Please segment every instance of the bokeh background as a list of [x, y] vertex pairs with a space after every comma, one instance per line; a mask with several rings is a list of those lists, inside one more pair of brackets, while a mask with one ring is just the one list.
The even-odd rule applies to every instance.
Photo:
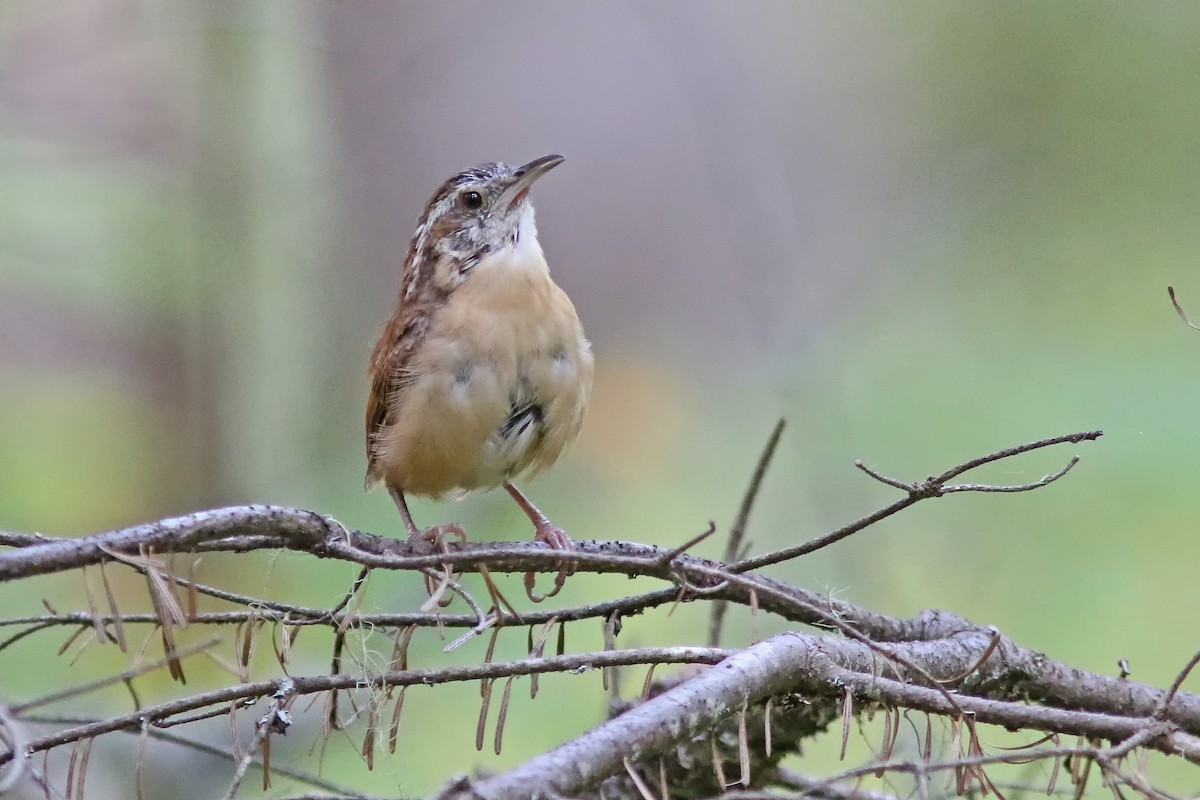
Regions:
[[[924, 503], [827, 551], [774, 569], [780, 576], [898, 616], [930, 607], [952, 610], [1080, 667], [1112, 674], [1126, 657], [1137, 680], [1166, 684], [1200, 643], [1199, 433], [1200, 339], [1170, 309], [1167, 285], [1200, 317], [1200, 7], [1192, 4], [689, 3], [148, 2], [144, 0], [4, 0], [0, 5], [0, 529], [76, 535], [207, 507], [256, 501], [316, 508], [355, 528], [399, 535], [402, 525], [385, 494], [363, 494], [362, 413], [368, 350], [394, 299], [406, 246], [428, 195], [448, 174], [482, 161], [568, 156], [535, 190], [541, 236], [556, 278], [574, 299], [598, 355], [594, 404], [580, 442], [528, 492], [572, 536], [680, 544], [712, 520], [727, 529], [760, 447], [778, 416], [789, 425], [750, 528], [756, 552], [809, 538], [874, 510], [898, 495], [852, 469], [854, 459], [914, 480], [976, 455], [1045, 436], [1102, 427], [1101, 441], [1009, 461], [977, 477], [1012, 484], [1038, 479], [1078, 452], [1084, 460], [1065, 480], [1034, 494], [956, 496]], [[363, 726], [331, 738], [322, 763], [326, 777], [378, 793], [426, 793], [455, 771], [505, 768], [597, 722], [605, 699], [595, 676], [547, 678], [537, 702], [518, 688], [501, 757], [473, 751], [477, 690], [410, 692], [397, 755], [379, 758], [369, 775], [357, 754]], [[287, 555], [204, 558], [199, 577], [228, 588], [314, 604], [334, 603], [350, 585], [351, 568]], [[42, 633], [0, 653], [0, 700], [15, 700], [124, 668], [130, 656], [92, 644], [55, 655], [65, 635]], [[151, 796], [215, 797], [225, 790], [229, 764], [164, 744], [146, 764]], [[502, 493], [451, 504], [415, 503], [419, 523], [458, 520], [479, 538], [526, 538], [527, 525]], [[86, 607], [80, 581], [63, 577], [0, 587], [0, 617]], [[702, 642], [703, 608], [628, 620], [622, 645]], [[87, 779], [94, 796], [129, 797], [136, 739], [101, 741]], [[422, 593], [409, 577], [376, 575], [364, 609], [412, 609]], [[316, 770], [317, 706], [272, 755]], [[413, 665], [480, 661], [482, 642], [445, 657], [433, 632], [415, 638]], [[66, 716], [129, 709], [120, 688], [55, 708]], [[569, 602], [643, 589], [622, 579], [575, 579]], [[313, 631], [295, 672], [326, 671], [329, 638]], [[203, 656], [190, 662], [189, 689], [231, 680]], [[123, 608], [146, 607], [144, 582], [120, 578]], [[176, 693], [163, 677], [138, 679], [145, 703]], [[599, 630], [579, 625], [567, 640], [573, 650], [599, 646]], [[731, 613], [729, 644], [754, 636], [746, 612]], [[387, 646], [368, 640], [354, 656], [365, 669], [386, 656]], [[816, 748], [801, 768], [828, 773], [836, 753]], [[866, 759], [880, 731], [868, 729], [851, 758]], [[191, 733], [227, 746], [226, 723]], [[255, 674], [277, 672], [265, 644]], [[515, 633], [500, 652], [515, 657], [526, 641]], [[1176, 788], [1195, 794], [1195, 774], [1182, 772]]]

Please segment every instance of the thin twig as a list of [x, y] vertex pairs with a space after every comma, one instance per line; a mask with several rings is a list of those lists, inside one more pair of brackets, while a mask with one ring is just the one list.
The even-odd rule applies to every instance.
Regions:
[[1168, 718], [1169, 707], [1187, 677], [1200, 661], [1200, 650], [1192, 656], [1185, 666], [1177, 675], [1168, 689], [1164, 694], [1154, 713], [1154, 718], [1164, 720]]
[[0, 770], [0, 795], [4, 794], [7, 790], [13, 787], [22, 777], [28, 765], [25, 755], [28, 750], [28, 738], [24, 727], [4, 705], [0, 704], [0, 742], [7, 747], [8, 751], [13, 757], [10, 764], [6, 769]]
[[[744, 494], [730, 531], [723, 560], [727, 565], [737, 561], [742, 550], [742, 545], [748, 525], [749, 518], [759, 493], [762, 484], [784, 430], [786, 423], [784, 418], [779, 418], [760, 454], [754, 471]], [[711, 607], [707, 643], [713, 647], [719, 646], [724, 618], [727, 608], [727, 601], [717, 598]]]
[[151, 662], [144, 663], [121, 673], [63, 689], [30, 701], [9, 706], [11, 713], [20, 714], [30, 709], [60, 701], [72, 697], [92, 692], [110, 685], [122, 682], [155, 670], [189, 656], [209, 649], [220, 643], [220, 637], [212, 637], [201, 642], [170, 652], [161, 658]]
[[786, 426], [785, 418], [780, 418], [772, 430], [764, 447], [760, 454], [748, 485], [744, 493], [738, 510], [731, 528], [723, 560], [727, 563], [733, 562], [741, 551], [750, 516], [759, 494], [763, 482]]
[[1045, 438], [1013, 447], [1000, 450], [978, 458], [972, 459], [945, 472], [932, 480], [939, 484], [944, 484], [954, 477], [984, 465], [1036, 450], [1061, 444], [1072, 443], [1078, 444], [1084, 441], [1093, 441], [1104, 435], [1102, 430], [1094, 430]]
[[[845, 770], [822, 781], [818, 781], [806, 791], [820, 796], [826, 787], [869, 776], [879, 772], [916, 774], [920, 772], [936, 773], [997, 764], [1022, 764], [1059, 758], [1085, 759], [1112, 762], [1128, 751], [1119, 745], [1109, 748], [1103, 748], [1091, 745], [1080, 745], [1073, 747], [1057, 747], [1036, 749], [1031, 751], [1009, 752], [991, 755], [975, 755], [934, 762], [913, 760], [897, 760], [877, 761], [861, 766]], [[1139, 738], [1135, 746], [1141, 746], [1149, 743], [1149, 739]]]
[[364, 566], [361, 570], [353, 583], [351, 588], [346, 594], [341, 601], [327, 612], [329, 618], [331, 619], [337, 616], [348, 605], [365, 582], [370, 572], [370, 568]]
[[[375, 796], [359, 793], [347, 787], [342, 786], [314, 773], [296, 768], [272, 764], [271, 768], [272, 772], [296, 781], [340, 796], [357, 800], [383, 800]], [[213, 757], [223, 762], [230, 762], [230, 752], [207, 743], [195, 740], [155, 727], [147, 725], [144, 729], [124, 731], [139, 737], [143, 734], [149, 738], [186, 748], [195, 752]], [[31, 715], [23, 718], [27, 723], [43, 725], [84, 725], [98, 723], [97, 719], [65, 716]], [[263, 766], [261, 759], [254, 759], [249, 767], [261, 770]]]
[[665, 552], [656, 559], [658, 564], [665, 565], [714, 534], [716, 530], [716, 525], [714, 521], [710, 521], [707, 528], [699, 534], [672, 549]]
[[1054, 482], [1066, 475], [1080, 460], [1080, 456], [1074, 456], [1066, 465], [1056, 472], [1035, 481], [1023, 484], [1011, 485], [979, 484], [953, 484], [942, 488], [942, 493], [947, 494], [958, 492], [1005, 493], [1014, 493], [1025, 492], [1041, 488]]
[[1195, 330], [1200, 330], [1200, 326], [1193, 323], [1186, 313], [1177, 299], [1175, 289], [1171, 286], [1167, 287], [1169, 296], [1176, 312], [1183, 322], [1191, 328]]
[[994, 627], [990, 627], [990, 631], [992, 635], [989, 645], [976, 661], [968, 668], [956, 674], [936, 680], [939, 684], [946, 685], [956, 684], [963, 680], [980, 669], [996, 650], [1002, 639], [1002, 635], [998, 629]]
[[910, 495], [834, 531], [812, 539], [800, 545], [741, 560], [729, 568], [734, 571], [744, 572], [798, 558], [829, 546], [873, 525], [926, 498], [914, 494]]

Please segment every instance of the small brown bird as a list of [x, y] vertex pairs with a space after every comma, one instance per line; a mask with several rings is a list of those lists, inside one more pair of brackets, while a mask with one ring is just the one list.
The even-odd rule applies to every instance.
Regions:
[[451, 177], [436, 191], [419, 221], [404, 263], [402, 285], [394, 310], [374, 348], [370, 364], [371, 389], [366, 411], [367, 487], [382, 483], [390, 491], [411, 537], [426, 536], [437, 541], [442, 530], [459, 530], [454, 526], [436, 526], [423, 532], [414, 525], [405, 494], [438, 498], [503, 485], [534, 524], [537, 539], [563, 550], [572, 544], [511, 482], [550, 467], [580, 431], [593, 380], [593, 355], [571, 300], [553, 281], [539, 241], [529, 191], [534, 182], [565, 159], [550, 154], [516, 168], [502, 163], [486, 163]]

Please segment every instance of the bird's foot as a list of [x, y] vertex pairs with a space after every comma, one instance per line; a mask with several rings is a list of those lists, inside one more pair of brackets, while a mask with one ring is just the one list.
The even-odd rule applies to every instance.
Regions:
[[429, 544], [436, 551], [446, 553], [450, 552], [447, 539], [451, 537], [457, 539], [457, 543], [461, 545], [467, 541], [467, 535], [461, 526], [455, 523], [436, 525], [420, 530], [413, 530], [409, 536], [410, 541], [423, 541]]
[[[532, 571], [526, 572], [524, 576], [524, 584], [527, 595], [532, 602], [540, 602], [550, 597], [557, 595], [564, 585], [566, 578], [573, 574], [575, 570], [575, 562], [567, 557], [559, 561], [559, 569], [555, 577], [553, 589], [545, 595], [539, 595], [534, 590], [536, 578], [536, 573]], [[537, 523], [534, 540], [544, 542], [553, 549], [568, 553], [576, 549], [574, 542], [566, 532], [552, 524], [544, 518]]]
[[[422, 530], [415, 530], [409, 535], [410, 541], [422, 541], [428, 543], [435, 552], [450, 553], [448, 538], [456, 539], [459, 546], [467, 541], [466, 532], [456, 522], [428, 527]], [[457, 577], [451, 565], [443, 564], [439, 572], [424, 572], [424, 580], [426, 589], [431, 598], [437, 597], [437, 605], [443, 607], [452, 601], [453, 596], [445, 591], [449, 583]]]

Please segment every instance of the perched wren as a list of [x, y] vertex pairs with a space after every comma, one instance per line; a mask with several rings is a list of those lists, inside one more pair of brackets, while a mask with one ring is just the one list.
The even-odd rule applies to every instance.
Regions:
[[371, 386], [366, 412], [367, 487], [382, 483], [390, 491], [411, 537], [438, 534], [438, 527], [419, 532], [406, 505], [405, 495], [439, 497], [504, 486], [536, 527], [536, 538], [562, 550], [571, 543], [511, 482], [550, 467], [580, 431], [593, 380], [593, 355], [571, 300], [553, 281], [539, 241], [529, 191], [534, 182], [565, 159], [550, 154], [516, 168], [502, 163], [486, 163], [453, 176], [437, 190], [420, 219], [405, 259], [400, 294], [373, 352], [369, 370]]

